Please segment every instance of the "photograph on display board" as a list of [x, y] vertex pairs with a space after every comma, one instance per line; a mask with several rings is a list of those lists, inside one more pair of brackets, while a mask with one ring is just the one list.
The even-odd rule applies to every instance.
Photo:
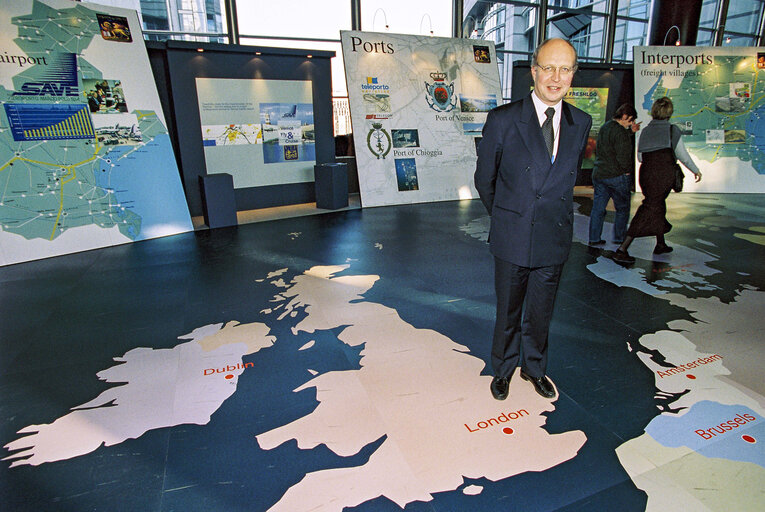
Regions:
[[97, 17], [99, 24], [101, 34], [104, 39], [109, 41], [124, 42], [132, 42], [132, 36], [130, 30], [128, 19], [122, 16], [110, 15], [98, 13]]
[[686, 121], [682, 123], [676, 123], [676, 126], [681, 129], [680, 130], [682, 135], [692, 135], [694, 134], [693, 127], [693, 121]]
[[460, 110], [462, 112], [487, 112], [496, 107], [497, 107], [497, 95], [486, 95], [488, 96], [478, 98], [474, 97], [468, 97], [463, 94], [459, 94]]
[[289, 161], [315, 161], [315, 139], [313, 105], [305, 103], [260, 103], [259, 107], [262, 126], [264, 163], [268, 164]]
[[404, 158], [400, 159], [395, 159], [395, 166], [397, 182], [399, 191], [412, 191], [419, 190], [417, 173], [416, 162], [414, 158]]
[[419, 134], [417, 129], [394, 129], [391, 131], [394, 148], [398, 148], [419, 147]]
[[94, 79], [82, 79], [83, 93], [87, 99], [90, 112], [95, 114], [114, 113], [119, 112], [123, 113], [128, 112], [128, 106], [122, 86], [121, 80]]
[[475, 62], [482, 63], [486, 64], [491, 63], [491, 52], [489, 47], [480, 45], [474, 45], [473, 50]]
[[114, 146], [118, 145], [127, 146], [135, 146], [139, 145], [143, 142], [143, 138], [137, 116], [134, 114], [106, 114], [93, 117], [93, 123], [97, 139], [99, 143], [105, 146]]
[[749, 83], [736, 82], [729, 84], [728, 95], [715, 98], [715, 111], [724, 113], [729, 112], [734, 113], [747, 111], [750, 107], [750, 102], [751, 96]]
[[482, 134], [483, 124], [485, 123], [462, 123], [463, 134], [470, 136], [479, 136]]

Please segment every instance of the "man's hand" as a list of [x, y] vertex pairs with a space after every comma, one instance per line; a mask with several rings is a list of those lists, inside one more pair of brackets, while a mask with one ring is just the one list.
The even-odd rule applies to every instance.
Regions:
[[642, 122], [635, 122], [633, 121], [630, 126], [630, 128], [634, 134], [635, 133], [640, 129], [640, 126]]

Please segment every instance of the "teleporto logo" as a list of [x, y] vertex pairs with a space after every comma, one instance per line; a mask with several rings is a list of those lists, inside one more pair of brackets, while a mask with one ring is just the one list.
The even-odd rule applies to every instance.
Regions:
[[446, 83], [446, 74], [441, 72], [434, 72], [429, 74], [433, 82], [425, 82], [425, 89], [427, 94], [426, 99], [430, 108], [438, 112], [451, 112], [456, 106], [456, 97], [454, 94], [454, 83]]
[[25, 82], [21, 87], [19, 91], [13, 93], [12, 96], [23, 96], [65, 98], [80, 98], [78, 85], [77, 64], [76, 55], [72, 53], [60, 53], [51, 55], [51, 61], [49, 65], [46, 63], [47, 68], [44, 75], [40, 80], [36, 81]]
[[366, 77], [366, 81], [361, 85], [362, 92], [390, 92], [390, 87], [386, 84], [382, 84], [378, 82], [378, 77]]
[[738, 427], [757, 420], [759, 418], [747, 413], [742, 414], [736, 414], [736, 416], [730, 420], [723, 422], [716, 426], [711, 427], [707, 429], [701, 429], [695, 430], [695, 433], [706, 440], [712, 439], [718, 435], [721, 435]]
[[392, 140], [390, 134], [383, 128], [381, 123], [372, 123], [372, 127], [368, 133], [367, 138], [367, 145], [369, 150], [375, 155], [377, 159], [385, 159], [392, 147]]

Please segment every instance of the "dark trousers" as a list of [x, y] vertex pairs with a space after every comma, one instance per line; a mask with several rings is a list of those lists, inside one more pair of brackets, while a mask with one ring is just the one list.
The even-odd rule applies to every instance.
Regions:
[[548, 333], [556, 295], [564, 264], [533, 268], [519, 266], [495, 257], [495, 288], [497, 299], [496, 321], [492, 349], [492, 365], [495, 377], [511, 377], [522, 357], [522, 370], [532, 377], [540, 377], [546, 374]]

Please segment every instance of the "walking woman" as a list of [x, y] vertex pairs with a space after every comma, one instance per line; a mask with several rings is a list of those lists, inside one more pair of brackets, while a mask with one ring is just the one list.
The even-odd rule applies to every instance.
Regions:
[[613, 258], [616, 262], [627, 264], [635, 262], [635, 258], [628, 254], [628, 248], [635, 237], [656, 236], [657, 243], [653, 254], [671, 253], [672, 248], [666, 244], [664, 236], [672, 227], [666, 218], [666, 199], [671, 191], [675, 180], [675, 165], [678, 160], [694, 174], [696, 183], [701, 180], [702, 175], [688, 153], [682, 141], [680, 129], [669, 122], [673, 109], [672, 101], [665, 96], [654, 101], [651, 110], [652, 121], [642, 130], [638, 143], [638, 158], [641, 163], [639, 178], [639, 183], [644, 197], [631, 222], [623, 242], [614, 253]]

